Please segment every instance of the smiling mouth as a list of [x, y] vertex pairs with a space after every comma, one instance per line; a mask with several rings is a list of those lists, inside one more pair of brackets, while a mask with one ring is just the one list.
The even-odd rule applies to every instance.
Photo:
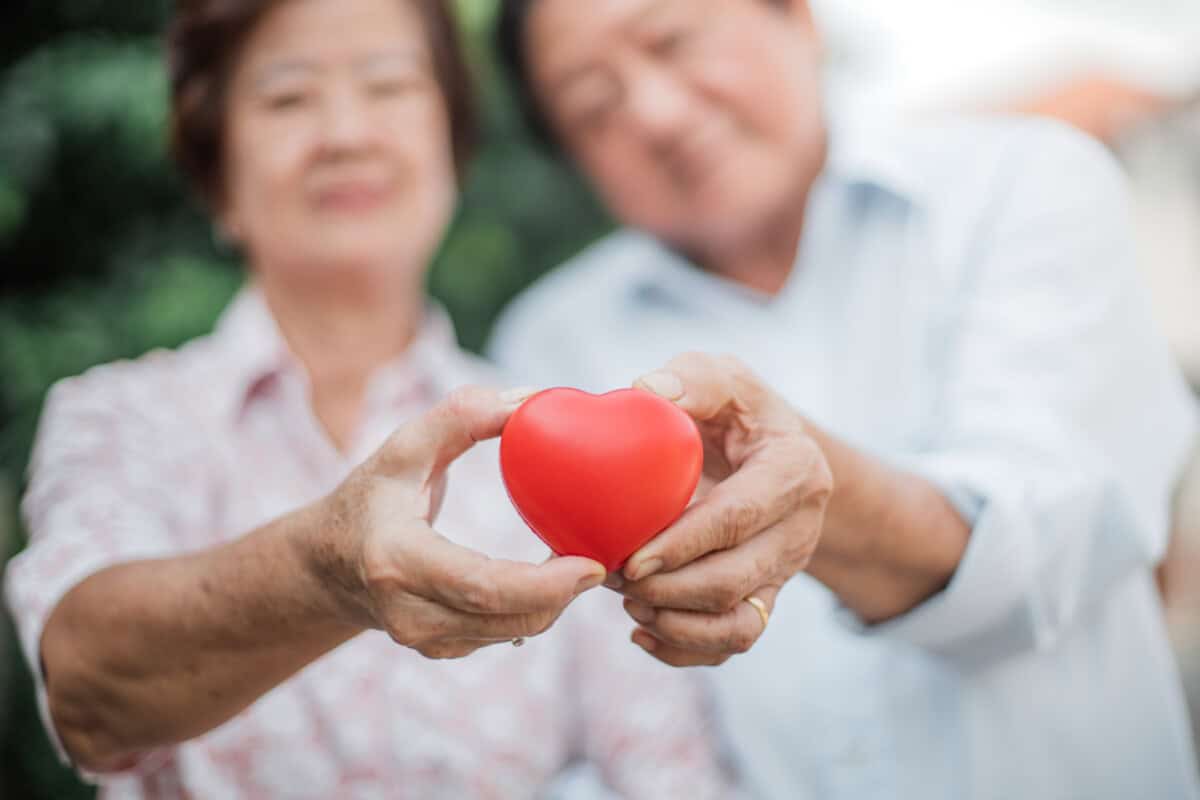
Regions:
[[358, 212], [372, 210], [384, 204], [389, 196], [389, 192], [383, 187], [366, 184], [347, 184], [329, 188], [319, 192], [317, 196], [317, 205], [324, 210], [347, 212]]
[[723, 137], [719, 131], [711, 126], [708, 130], [692, 135], [680, 144], [669, 160], [669, 168], [678, 186], [682, 189], [694, 191], [705, 186], [712, 177], [719, 172], [730, 155], [721, 148]]

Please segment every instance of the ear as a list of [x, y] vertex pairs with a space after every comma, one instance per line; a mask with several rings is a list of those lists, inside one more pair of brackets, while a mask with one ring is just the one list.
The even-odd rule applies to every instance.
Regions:
[[214, 215], [214, 232], [220, 241], [230, 246], [236, 246], [242, 244], [243, 230], [235, 215], [226, 209]]

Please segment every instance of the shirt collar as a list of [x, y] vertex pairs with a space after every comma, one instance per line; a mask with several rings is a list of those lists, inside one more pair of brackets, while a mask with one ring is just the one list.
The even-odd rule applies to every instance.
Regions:
[[[218, 320], [213, 337], [218, 347], [230, 381], [228, 414], [238, 417], [266, 382], [284, 372], [294, 371], [307, 381], [303, 368], [291, 352], [259, 288], [251, 283], [241, 289]], [[461, 384], [472, 381], [472, 375], [459, 348], [450, 316], [440, 305], [429, 299], [426, 304], [421, 325], [414, 339], [402, 354], [377, 368], [368, 382], [367, 402], [431, 402]]]
[[819, 184], [823, 191], [836, 191], [850, 187], [865, 188], [886, 193], [903, 202], [918, 203], [921, 198], [919, 175], [911, 154], [900, 147], [896, 139], [907, 125], [901, 121], [887, 116], [861, 116], [852, 120], [834, 117], [829, 126], [829, 154]]
[[[914, 205], [920, 202], [920, 182], [911, 162], [893, 140], [893, 133], [902, 130], [899, 121], [882, 118], [861, 118], [855, 122], [835, 118], [829, 125], [829, 149], [825, 166], [813, 185], [810, 205], [847, 198], [864, 193], [883, 193], [900, 202]], [[724, 297], [743, 295], [749, 301], [763, 301], [757, 293], [720, 276], [710, 274], [695, 266], [683, 256], [652, 237], [642, 233], [628, 232], [636, 244], [635, 255], [627, 265], [634, 271], [629, 282], [635, 300], [671, 303], [705, 308], [705, 302], [687, 302], [712, 291]]]

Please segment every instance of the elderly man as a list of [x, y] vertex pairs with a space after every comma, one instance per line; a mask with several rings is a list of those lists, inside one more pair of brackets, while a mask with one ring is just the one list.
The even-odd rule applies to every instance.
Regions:
[[[1119, 173], [1101, 147], [1053, 123], [995, 119], [840, 127], [823, 114], [817, 36], [805, 0], [508, 0], [499, 39], [535, 125], [586, 175], [625, 229], [588, 250], [518, 300], [496, 329], [492, 354], [536, 381], [607, 390], [635, 380], [726, 432], [724, 457], [705, 465], [715, 477], [742, 476], [743, 492], [715, 491], [697, 504], [725, 506], [725, 526], [677, 524], [642, 549], [612, 581], [638, 626], [633, 639], [654, 657], [678, 666], [725, 663], [710, 675], [732, 752], [753, 788], [766, 798], [1078, 798], [1197, 797], [1196, 768], [1179, 688], [1151, 575], [1166, 542], [1168, 499], [1196, 426], [1185, 388], [1153, 326], [1133, 268], [1130, 226]], [[801, 501], [784, 508], [746, 498], [778, 498], [782, 480]], [[649, 372], [682, 350], [728, 353], [734, 357], [688, 356]], [[791, 458], [770, 462], [770, 443], [786, 439]]]

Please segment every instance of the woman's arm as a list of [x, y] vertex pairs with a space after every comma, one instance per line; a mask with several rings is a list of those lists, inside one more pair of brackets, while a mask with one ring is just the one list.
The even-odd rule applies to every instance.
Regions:
[[558, 558], [539, 566], [490, 559], [450, 543], [430, 528], [446, 467], [474, 443], [497, 435], [517, 404], [483, 389], [459, 392], [419, 420], [404, 427], [327, 498], [281, 518], [229, 544], [193, 554], [112, 566], [83, 580], [63, 597], [49, 618], [40, 642], [51, 716], [65, 746], [83, 768], [93, 771], [117, 770], [144, 751], [194, 738], [218, 726], [312, 661], [366, 628], [384, 629], [399, 643], [433, 658], [462, 657], [483, 646], [545, 631], [574, 597], [604, 580], [603, 567], [586, 559]]
[[117, 565], [87, 578], [63, 598], [50, 617], [42, 635], [41, 652], [51, 714], [64, 746], [80, 766], [96, 773], [118, 769], [132, 754], [196, 737], [234, 716], [270, 689], [362, 629], [336, 612], [328, 589], [309, 568], [304, 548], [321, 529], [320, 504], [285, 516], [232, 543], [192, 555]]

